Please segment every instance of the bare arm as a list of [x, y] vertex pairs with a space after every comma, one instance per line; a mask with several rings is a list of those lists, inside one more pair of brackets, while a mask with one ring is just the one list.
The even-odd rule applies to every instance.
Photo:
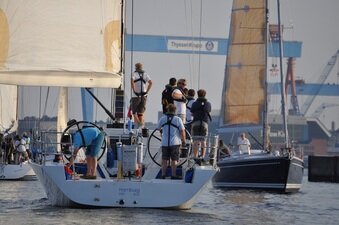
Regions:
[[181, 135], [182, 144], [184, 144], [186, 140], [186, 134], [185, 129], [183, 129], [180, 131]]
[[146, 92], [148, 93], [150, 90], [153, 84], [152, 80], [150, 80], [149, 79], [148, 84]]
[[71, 167], [76, 157], [78, 152], [80, 149], [74, 149], [74, 150], [70, 159], [68, 167]]
[[133, 78], [131, 78], [131, 88], [134, 93], [135, 91], [135, 86]]
[[182, 99], [183, 97], [182, 93], [179, 91], [173, 91], [172, 93], [172, 97], [175, 99]]

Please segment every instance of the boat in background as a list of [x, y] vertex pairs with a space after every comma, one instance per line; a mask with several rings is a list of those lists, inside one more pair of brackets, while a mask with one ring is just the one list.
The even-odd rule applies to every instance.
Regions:
[[[211, 179], [217, 170], [216, 166], [204, 165], [198, 165], [194, 160], [189, 158], [189, 154], [182, 154], [179, 163], [177, 175], [181, 175], [181, 179], [161, 179], [161, 149], [160, 144], [161, 136], [153, 136], [152, 140], [143, 136], [139, 130], [129, 131], [123, 128], [103, 128], [107, 135], [106, 141], [98, 158], [98, 171], [96, 179], [91, 180], [85, 179], [79, 175], [86, 174], [86, 163], [79, 161], [71, 165], [72, 171], [65, 164], [69, 162], [69, 154], [73, 155], [71, 137], [74, 132], [87, 126], [99, 126], [89, 121], [81, 121], [65, 126], [68, 119], [67, 96], [67, 87], [74, 87], [85, 88], [91, 94], [90, 88], [110, 88], [117, 89], [122, 87], [124, 48], [124, 1], [120, 0], [85, 1], [79, 0], [61, 0], [57, 2], [53, 0], [27, 0], [24, 4], [20, 1], [5, 0], [0, 3], [1, 17], [5, 18], [6, 24], [0, 29], [5, 31], [7, 48], [3, 48], [0, 55], [4, 56], [0, 73], [0, 83], [16, 85], [51, 86], [57, 86], [61, 87], [59, 96], [58, 129], [59, 138], [53, 143], [45, 142], [43, 138], [51, 136], [47, 133], [41, 133], [41, 162], [32, 162], [31, 165], [43, 186], [48, 198], [52, 205], [62, 206], [152, 208], [190, 209], [197, 196], [203, 188]], [[46, 153], [51, 145], [55, 151], [55, 157], [53, 161], [45, 160]], [[114, 121], [114, 117], [93, 94], [92, 96]], [[143, 153], [147, 141], [149, 155]], [[192, 143], [189, 138], [185, 143]], [[108, 161], [106, 156], [113, 156]], [[171, 177], [170, 168], [167, 175]]]
[[0, 114], [1, 137], [0, 144], [0, 180], [14, 180], [23, 179], [35, 176], [34, 172], [30, 166], [28, 161], [24, 161], [14, 164], [14, 152], [8, 150], [8, 145], [12, 145], [14, 149], [14, 137], [18, 127], [17, 110], [17, 93], [18, 87], [14, 85], [0, 85]]
[[[267, 52], [268, 34], [267, 30], [268, 16], [267, 0], [250, 1], [234, 0], [233, 4], [229, 36], [228, 51], [222, 100], [222, 108], [221, 115], [222, 125], [219, 130], [221, 134], [226, 132], [239, 134], [246, 131], [256, 140], [252, 134], [256, 130], [262, 130], [262, 134], [258, 134], [262, 138], [262, 142], [257, 142], [261, 149], [251, 149], [250, 154], [248, 152], [242, 153], [235, 151], [228, 157], [219, 152], [217, 159], [217, 164], [220, 170], [212, 179], [213, 187], [236, 189], [241, 188], [280, 192], [296, 192], [301, 188], [304, 166], [301, 153], [290, 146], [287, 129], [284, 93], [282, 91], [282, 105], [285, 143], [281, 148], [273, 149], [269, 141], [268, 134], [269, 127], [267, 121]], [[282, 58], [280, 15], [278, 27], [275, 34], [279, 43], [280, 59]], [[281, 82], [282, 84], [282, 61], [280, 61]], [[284, 90], [283, 85], [280, 90]]]

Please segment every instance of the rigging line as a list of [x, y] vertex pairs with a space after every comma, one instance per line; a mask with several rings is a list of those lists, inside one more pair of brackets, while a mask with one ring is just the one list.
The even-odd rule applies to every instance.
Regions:
[[[131, 45], [130, 62], [130, 75], [131, 79], [130, 80], [132, 79], [133, 69], [134, 68], [133, 65], [134, 47], [134, 0], [131, 0]], [[130, 89], [130, 96], [132, 96], [132, 86]]]
[[49, 88], [51, 87], [47, 87], [47, 90], [45, 102], [43, 116], [47, 115], [46, 114], [47, 108], [47, 104], [49, 96], [49, 93], [50, 89]]
[[[168, 43], [168, 38], [165, 32], [163, 32], [162, 35], [164, 38], [164, 43], [167, 47]], [[160, 24], [162, 23], [161, 19], [159, 19], [157, 20], [158, 24], [158, 29], [160, 30], [164, 30], [160, 28], [164, 27]], [[175, 66], [171, 60], [171, 62], [172, 66], [170, 66], [171, 70], [170, 73], [174, 74], [176, 73], [173, 73], [173, 68], [176, 68], [176, 64]], [[155, 6], [155, 8], [158, 8], [159, 6], [160, 5], [161, 8], [161, 6], [165, 6], [165, 4], [167, 4], [160, 1], [160, 4], [158, 5]], [[170, 54], [170, 51], [168, 47], [166, 49], [168, 54], [169, 52]], [[167, 0], [164, 0], [164, 2], [167, 2]], [[155, 1], [158, 3], [159, 3], [159, 1]]]
[[202, 24], [203, 8], [203, 2], [204, 1], [200, 0], [200, 27], [199, 40], [200, 50], [199, 48], [198, 63], [198, 89], [200, 89], [200, 84], [201, 68], [201, 44], [202, 28]]
[[[184, 2], [185, 21], [186, 23], [185, 22], [186, 28], [187, 33], [189, 29], [188, 26], [188, 22], [187, 7], [188, 9], [186, 2], [186, 0]], [[188, 59], [188, 65], [189, 69], [188, 67], [189, 70], [190, 82], [192, 82], [191, 77], [191, 59], [189, 54], [187, 55]]]
[[[190, 58], [191, 60], [192, 58], [191, 64], [191, 68], [190, 72], [191, 72], [190, 76], [192, 77], [192, 83], [194, 83], [195, 82], [194, 77], [195, 72], [194, 67], [195, 69], [194, 64], [194, 49], [193, 45], [192, 46], [192, 52]], [[194, 38], [193, 25], [193, 5], [192, 0], [190, 0], [191, 14], [190, 23], [191, 21], [191, 30], [192, 44], [193, 44], [194, 42]]]
[[[124, 37], [125, 37], [126, 26], [125, 21], [126, 23], [126, 14], [127, 16], [126, 9], [126, 5], [124, 0], [122, 0], [121, 3], [121, 13], [120, 17], [121, 21], [121, 47], [120, 52], [121, 50], [121, 57], [120, 55], [121, 61], [120, 68], [121, 74], [123, 77], [124, 80], [125, 79], [126, 73], [125, 74], [126, 56], [126, 50], [125, 52], [126, 45], [126, 41]], [[123, 82], [123, 119], [125, 122], [126, 100], [126, 96], [125, 92], [126, 88], [126, 84], [125, 80]], [[113, 98], [112, 100], [113, 89], [111, 89], [111, 96], [110, 94], [111, 99], [110, 104], [111, 102], [111, 108], [112, 106]], [[113, 111], [112, 108], [111, 111]]]
[[[95, 104], [95, 112], [94, 121], [97, 121], [98, 115], [98, 104]], [[97, 87], [95, 91], [96, 91], [96, 96], [99, 96], [98, 89]]]
[[[53, 107], [51, 108], [51, 112], [54, 112], [58, 110], [56, 109], [58, 104], [58, 94], [56, 94], [55, 97], [55, 99]], [[70, 102], [72, 102], [71, 100]]]
[[[193, 82], [192, 66], [192, 54], [188, 54], [187, 56], [188, 58], [188, 64], [189, 76], [189, 80], [192, 85], [194, 81]], [[189, 34], [188, 18], [187, 11], [189, 8], [190, 7], [186, 4], [186, 0], [184, 1], [185, 15], [186, 26], [186, 30]], [[192, 26], [191, 28], [191, 36], [193, 39]], [[193, 18], [191, 18], [190, 23], [192, 19]], [[191, 7], [192, 9], [192, 6]]]

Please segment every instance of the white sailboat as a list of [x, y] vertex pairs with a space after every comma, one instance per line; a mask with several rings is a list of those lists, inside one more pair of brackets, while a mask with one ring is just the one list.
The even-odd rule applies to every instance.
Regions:
[[[291, 147], [288, 138], [285, 109], [284, 106], [284, 94], [282, 94], [282, 105], [284, 125], [284, 134], [286, 138], [284, 145], [281, 149], [272, 149], [268, 140], [267, 107], [267, 63], [266, 59], [267, 55], [267, 42], [268, 38], [267, 27], [267, 0], [234, 0], [233, 3], [225, 75], [222, 106], [221, 124], [220, 133], [233, 132], [239, 133], [263, 129], [263, 131], [260, 135], [262, 139], [261, 149], [254, 149], [244, 152], [239, 151], [234, 153], [227, 157], [219, 157], [217, 164], [221, 170], [212, 178], [213, 187], [237, 189], [255, 189], [280, 192], [296, 192], [301, 188], [304, 166], [302, 158], [295, 149]], [[277, 34], [281, 45], [281, 30]], [[280, 60], [282, 57], [282, 48], [280, 48]], [[279, 23], [277, 27], [281, 27], [279, 18]], [[281, 90], [284, 90], [282, 85]]]
[[[3, 135], [1, 142], [3, 144], [8, 139], [10, 144], [13, 144], [13, 135], [16, 131], [18, 126], [17, 119], [17, 86], [13, 85], [0, 85], [0, 117], [1, 135]], [[0, 180], [14, 180], [21, 179], [26, 177], [35, 175], [28, 161], [20, 162], [20, 164], [14, 164], [10, 154], [8, 150], [6, 152], [6, 146], [2, 145], [0, 151]]]
[[[2, 63], [0, 71], [0, 83], [19, 85], [77, 87], [84, 87], [117, 88], [122, 85], [123, 57], [123, 24], [124, 0], [87, 0], [60, 1], [48, 0], [43, 1], [31, 0], [24, 1], [6, 0], [0, 3], [1, 16], [5, 19], [5, 25], [1, 25], [1, 29], [7, 32], [8, 39], [4, 43]], [[111, 141], [123, 142], [124, 156], [118, 163], [119, 168], [108, 169], [104, 160], [99, 160], [97, 179], [93, 180], [80, 179], [76, 174], [68, 174], [63, 161], [59, 162], [53, 162], [45, 161], [41, 164], [33, 163], [31, 165], [45, 189], [48, 198], [53, 205], [66, 206], [80, 205], [102, 207], [133, 207], [189, 209], [192, 205], [195, 198], [216, 172], [216, 168], [212, 166], [201, 166], [186, 158], [181, 159], [180, 173], [184, 177], [180, 180], [158, 179], [160, 168], [154, 161], [159, 159], [145, 160], [143, 164], [139, 158], [145, 158], [147, 154], [141, 154], [141, 148], [147, 140], [140, 137], [127, 135], [128, 144], [121, 141], [126, 137], [122, 129], [110, 129], [105, 129]], [[58, 120], [65, 122], [57, 124], [60, 129], [64, 128], [67, 120], [66, 91], [62, 89], [59, 107]], [[74, 164], [74, 169], [77, 173], [81, 173], [79, 164]], [[140, 170], [134, 166], [137, 162], [144, 169]], [[151, 146], [152, 150], [159, 151], [159, 146]], [[102, 155], [105, 155], [107, 149], [103, 148]], [[110, 142], [113, 148], [119, 146]], [[83, 125], [89, 122], [79, 122]], [[68, 126], [64, 132], [68, 131]]]

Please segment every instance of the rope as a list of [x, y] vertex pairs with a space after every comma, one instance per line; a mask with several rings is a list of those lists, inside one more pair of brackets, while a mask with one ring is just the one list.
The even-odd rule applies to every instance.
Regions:
[[[202, 21], [203, 9], [202, 0], [200, 0], [200, 26], [199, 24], [200, 29], [199, 38], [199, 43], [201, 47], [201, 43], [202, 29]], [[198, 89], [200, 89], [200, 84], [201, 68], [201, 49], [199, 50], [198, 65]]]

